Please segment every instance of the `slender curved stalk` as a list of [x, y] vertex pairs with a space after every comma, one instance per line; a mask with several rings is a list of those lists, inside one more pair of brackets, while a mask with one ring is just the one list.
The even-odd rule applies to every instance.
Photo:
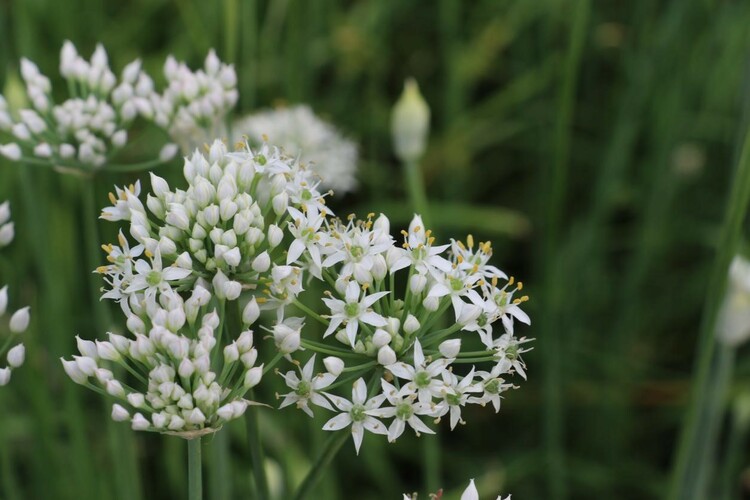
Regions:
[[564, 209], [570, 158], [570, 152], [576, 88], [582, 51], [587, 30], [590, 7], [590, 0], [578, 0], [575, 7], [558, 100], [558, 108], [549, 170], [544, 177], [544, 203], [542, 209], [542, 228], [543, 240], [540, 249], [540, 265], [544, 311], [540, 318], [540, 337], [546, 339], [542, 349], [545, 357], [544, 402], [544, 421], [543, 436], [550, 498], [563, 499], [567, 497], [564, 439], [564, 421], [565, 415], [563, 399], [564, 389], [563, 365], [565, 341], [559, 328], [562, 312], [562, 301], [563, 271], [559, 256], [560, 244], [560, 231]]
[[[98, 212], [95, 197], [95, 178], [80, 178], [83, 201], [83, 211], [82, 215], [87, 272], [89, 276], [91, 307], [98, 332], [109, 331], [111, 320], [106, 304], [99, 300], [99, 276], [90, 272], [97, 267], [97, 251], [101, 242], [96, 219]], [[108, 418], [106, 423], [113, 463], [119, 464], [115, 469], [114, 477], [117, 491], [123, 498], [135, 500], [141, 498], [141, 488], [134, 443], [135, 437], [129, 429], [116, 423]], [[108, 405], [111, 400], [107, 398]]]
[[[250, 449], [251, 459], [257, 497], [260, 500], [265, 500], [269, 498], [269, 491], [265, 471], [265, 459], [260, 434], [258, 408], [254, 406], [250, 406], [247, 411], [246, 421], [248, 441]], [[250, 391], [250, 399], [254, 399], [253, 391]]]
[[319, 455], [305, 478], [297, 490], [293, 498], [296, 500], [301, 500], [307, 497], [313, 488], [317, 483], [325, 470], [331, 462], [345, 442], [350, 438], [350, 433], [346, 432], [338, 432], [328, 438], [325, 446]]
[[717, 351], [714, 331], [719, 309], [724, 296], [729, 265], [738, 248], [742, 226], [750, 200], [750, 128], [744, 140], [738, 168], [732, 183], [724, 220], [718, 242], [716, 255], [705, 300], [699, 334], [694, 378], [689, 409], [681, 432], [668, 499], [705, 499], [711, 478], [699, 468], [708, 460], [714, 460], [715, 440], [722, 413], [718, 407], [724, 404], [722, 395], [715, 395], [718, 389], [712, 383], [715, 366], [720, 365], [721, 351]]
[[202, 500], [202, 470], [201, 447], [201, 437], [186, 441], [188, 444], [188, 500]]

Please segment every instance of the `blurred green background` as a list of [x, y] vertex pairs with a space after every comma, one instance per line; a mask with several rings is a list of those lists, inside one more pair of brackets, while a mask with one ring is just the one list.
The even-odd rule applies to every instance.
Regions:
[[[406, 225], [412, 212], [390, 140], [390, 110], [408, 76], [415, 76], [432, 110], [431, 139], [422, 167], [439, 237], [493, 239], [496, 265], [526, 282], [532, 326], [516, 333], [536, 338], [533, 351], [525, 355], [530, 379], [506, 397], [499, 416], [489, 408], [468, 408], [465, 425], [450, 433], [444, 425], [438, 438], [406, 436], [394, 445], [369, 437], [358, 459], [348, 443], [316, 491], [314, 498], [399, 498], [402, 492], [420, 491], [422, 498], [441, 485], [454, 496], [475, 476], [483, 496], [511, 492], [515, 498], [660, 498], [666, 495], [680, 429], [689, 399], [700, 319], [727, 199], [747, 126], [750, 107], [750, 1], [733, 0], [593, 2], [585, 0], [361, 0], [89, 1], [7, 0], [0, 3], [0, 89], [18, 80], [18, 58], [29, 57], [57, 84], [59, 47], [68, 38], [88, 57], [97, 42], [104, 43], [116, 72], [137, 56], [160, 83], [163, 59], [170, 53], [198, 68], [210, 47], [238, 68], [241, 113], [280, 103], [307, 103], [360, 144], [360, 190], [332, 203], [337, 213], [386, 212], [397, 226]], [[18, 238], [0, 257], [0, 281], [11, 285], [11, 306], [32, 305], [33, 325], [26, 335], [28, 362], [0, 392], [0, 489], [10, 498], [180, 498], [186, 495], [184, 442], [172, 438], [128, 432], [124, 443], [109, 421], [107, 404], [66, 379], [57, 358], [74, 353], [74, 335], [102, 338], [93, 318], [90, 266], [95, 250], [84, 246], [83, 226], [96, 218], [80, 195], [83, 180], [0, 160], [0, 199], [11, 199]], [[710, 498], [750, 496], [746, 415], [733, 403], [748, 390], [750, 359], [741, 347], [727, 399], [720, 402], [718, 445], [707, 459], [715, 468]], [[271, 469], [282, 498], [302, 477], [324, 438], [320, 425], [292, 409], [260, 411]], [[220, 466], [233, 477], [235, 496], [244, 499], [251, 476], [243, 424], [231, 425], [233, 463], [217, 466], [206, 451], [206, 483]], [[162, 136], [144, 123], [139, 126], [140, 141], [123, 152], [125, 159], [154, 156]], [[102, 208], [112, 184], [132, 181], [146, 174], [97, 175], [95, 205]], [[180, 163], [161, 167], [159, 174], [178, 180]], [[127, 461], [118, 450], [133, 445], [137, 463]], [[115, 224], [101, 224], [107, 242], [115, 235]], [[272, 402], [274, 387], [266, 387], [258, 398]], [[136, 466], [141, 484], [127, 482]]]

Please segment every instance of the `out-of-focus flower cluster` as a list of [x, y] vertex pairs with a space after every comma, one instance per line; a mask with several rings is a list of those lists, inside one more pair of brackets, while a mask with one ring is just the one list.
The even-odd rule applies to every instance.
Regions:
[[[287, 256], [287, 264], [298, 266], [326, 283], [325, 314], [318, 314], [296, 300], [292, 303], [323, 325], [325, 331], [319, 341], [304, 335], [301, 318], [280, 319], [272, 329], [281, 353], [290, 356], [303, 349], [329, 355], [324, 361], [327, 373], [315, 374], [315, 357], [309, 358], [299, 376], [291, 371], [283, 375], [291, 391], [285, 395], [281, 406], [294, 404], [311, 415], [310, 404], [340, 413], [325, 424], [323, 429], [334, 431], [350, 426], [358, 451], [365, 430], [396, 440], [409, 425], [418, 433], [435, 433], [422, 419], [448, 418], [452, 429], [462, 420], [462, 408], [468, 404], [491, 405], [499, 412], [502, 393], [514, 387], [507, 379], [516, 373], [525, 379], [525, 366], [521, 356], [527, 339], [514, 336], [514, 320], [529, 324], [529, 318], [520, 307], [528, 297], [517, 297], [523, 286], [489, 263], [493, 251], [489, 242], [476, 245], [470, 235], [465, 243], [457, 241], [438, 246], [418, 215], [412, 220], [401, 248], [390, 235], [390, 223], [384, 215], [358, 220], [351, 218], [346, 222], [324, 217], [310, 206], [301, 211], [291, 209], [290, 230], [295, 237]], [[335, 394], [331, 389], [343, 387], [347, 394]], [[489, 365], [486, 370], [475, 369], [477, 363]], [[380, 419], [391, 419], [388, 427]]]
[[164, 67], [164, 75], [169, 83], [162, 94], [156, 96], [155, 115], [156, 123], [167, 130], [172, 139], [179, 144], [184, 154], [224, 134], [224, 119], [228, 112], [234, 107], [238, 100], [237, 77], [233, 66], [222, 63], [212, 49], [205, 59], [204, 68], [193, 72], [184, 62], [179, 62], [172, 56], [167, 57]]
[[[77, 338], [80, 355], [63, 361], [65, 371], [73, 381], [118, 400], [112, 407], [112, 418], [117, 421], [130, 421], [132, 429], [174, 433], [188, 439], [218, 430], [225, 422], [241, 416], [251, 402], [244, 399], [245, 393], [260, 382], [263, 372], [263, 365], [255, 366], [258, 354], [254, 347], [253, 331], [245, 329], [237, 339], [224, 345], [218, 343], [220, 318], [216, 311], [210, 309], [211, 293], [198, 285], [186, 301], [175, 291], [164, 291], [155, 302], [147, 299], [142, 292], [134, 294], [121, 303], [132, 338], [110, 333], [108, 341], [87, 341]], [[115, 375], [117, 367], [123, 367], [130, 376], [126, 379]]]
[[280, 147], [288, 154], [301, 157], [301, 161], [311, 164], [311, 168], [320, 176], [322, 189], [333, 189], [338, 195], [354, 190], [357, 185], [356, 177], [358, 153], [356, 144], [343, 136], [334, 126], [316, 116], [310, 107], [305, 104], [258, 112], [247, 116], [235, 122], [233, 126], [233, 133], [237, 139], [246, 136], [252, 141], [259, 143], [264, 136], [272, 143]]
[[81, 165], [90, 168], [101, 168], [116, 150], [121, 148], [128, 142], [128, 128], [138, 115], [153, 117], [153, 81], [142, 71], [140, 61], [136, 60], [126, 66], [118, 80], [110, 68], [107, 53], [99, 44], [88, 62], [79, 55], [71, 42], [64, 42], [60, 58], [60, 73], [68, 85], [69, 97], [59, 105], [54, 102], [51, 82], [34, 63], [25, 58], [21, 60], [21, 74], [24, 80], [29, 107], [19, 110], [16, 117], [12, 116], [5, 99], [0, 95], [0, 129], [10, 133], [15, 141], [0, 146], [0, 153], [13, 160], [34, 158], [59, 166]]
[[[213, 51], [209, 52], [203, 69], [193, 73], [186, 65], [169, 56], [163, 69], [168, 84], [161, 94], [156, 91], [152, 78], [143, 71], [140, 60], [133, 61], [124, 68], [119, 78], [111, 70], [105, 49], [99, 44], [89, 61], [81, 57], [71, 42], [65, 42], [60, 55], [60, 73], [67, 84], [68, 98], [59, 104], [54, 103], [51, 80], [41, 73], [37, 65], [25, 58], [21, 60], [21, 74], [25, 83], [26, 97], [29, 107], [12, 112], [4, 96], [0, 95], [0, 129], [12, 137], [11, 141], [0, 145], [0, 155], [15, 161], [49, 164], [63, 170], [92, 170], [102, 168], [111, 161], [115, 153], [127, 144], [133, 121], [139, 116], [152, 121], [165, 130], [185, 151], [218, 135], [226, 115], [237, 102], [236, 75], [233, 66], [221, 63]], [[150, 165], [169, 160], [178, 152], [175, 144], [167, 143]]]
[[[20, 367], [25, 362], [25, 346], [21, 343], [17, 343], [18, 336], [27, 330], [30, 322], [29, 307], [24, 307], [15, 311], [6, 319], [6, 313], [8, 309], [8, 289], [7, 285], [0, 288], [0, 319], [4, 320], [0, 324], [0, 359], [5, 359], [7, 365], [0, 369], [0, 386], [7, 385], [10, 381], [12, 369]], [[10, 204], [6, 201], [0, 205], [0, 248], [8, 245], [12, 242], [14, 235], [14, 227], [11, 218]]]

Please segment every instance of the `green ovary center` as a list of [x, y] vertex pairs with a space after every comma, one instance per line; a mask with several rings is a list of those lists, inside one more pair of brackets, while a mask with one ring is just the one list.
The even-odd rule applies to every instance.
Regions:
[[311, 386], [309, 382], [304, 380], [299, 383], [297, 388], [295, 392], [298, 396], [305, 397], [309, 396], [309, 395], [311, 391]]
[[350, 303], [345, 305], [345, 312], [348, 317], [352, 318], [356, 317], [359, 313], [359, 304], [357, 303]]
[[491, 394], [498, 394], [500, 391], [500, 380], [498, 379], [494, 379], [486, 383], [484, 387], [485, 391]]
[[353, 422], [361, 422], [365, 420], [366, 416], [365, 411], [365, 407], [362, 405], [354, 405], [350, 411], [350, 417]]
[[407, 420], [414, 415], [414, 411], [411, 405], [407, 403], [401, 403], [396, 406], [396, 417], [402, 420]]
[[353, 246], [351, 249], [351, 253], [352, 257], [358, 260], [363, 256], [364, 252], [364, 251], [361, 247], [357, 246]]
[[430, 374], [426, 371], [420, 371], [415, 374], [414, 381], [415, 385], [420, 388], [426, 388], [430, 385], [431, 379]]
[[505, 353], [506, 357], [511, 360], [515, 360], [518, 356], [518, 347], [516, 346], [510, 346], [506, 348]]
[[156, 286], [161, 283], [162, 279], [162, 275], [161, 272], [155, 270], [151, 270], [146, 276], [146, 282], [151, 286]]
[[312, 198], [312, 194], [308, 189], [304, 189], [301, 194], [301, 196], [302, 200], [306, 201], [310, 201]]
[[256, 156], [255, 157], [255, 161], [260, 165], [265, 165], [267, 162], [267, 160], [265, 156], [263, 155], [258, 155]]
[[463, 281], [458, 278], [450, 278], [450, 285], [452, 290], [455, 291], [460, 291], [464, 288], [464, 284]]
[[459, 406], [460, 404], [460, 396], [459, 396], [455, 394], [450, 394], [450, 393], [445, 395], [445, 399], [449, 405], [454, 406]]

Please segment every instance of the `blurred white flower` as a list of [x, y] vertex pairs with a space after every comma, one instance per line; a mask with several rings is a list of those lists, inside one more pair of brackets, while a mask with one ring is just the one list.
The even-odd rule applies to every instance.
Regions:
[[729, 267], [727, 288], [722, 306], [719, 313], [716, 328], [717, 339], [725, 344], [731, 346], [737, 346], [747, 341], [750, 337], [750, 262], [741, 255], [736, 255]]
[[301, 161], [307, 164], [322, 180], [321, 185], [323, 189], [331, 189], [338, 194], [353, 191], [357, 185], [356, 177], [358, 156], [357, 145], [342, 135], [335, 127], [316, 116], [308, 105], [296, 105], [250, 114], [236, 121], [233, 126], [234, 140], [239, 140], [246, 135], [252, 143], [259, 143], [264, 136], [272, 143], [282, 148], [288, 154], [301, 157]]
[[172, 138], [177, 143], [184, 154], [188, 154], [194, 149], [224, 134], [225, 129], [223, 120], [227, 114], [235, 105], [238, 99], [237, 79], [234, 67], [223, 63], [219, 60], [214, 50], [210, 50], [205, 60], [203, 69], [193, 71], [183, 62], [179, 62], [172, 56], [167, 57], [164, 67], [164, 74], [168, 82], [167, 87], [161, 95], [155, 95], [155, 122], [166, 130]]
[[417, 162], [425, 153], [430, 122], [430, 109], [419, 91], [418, 83], [413, 79], [408, 79], [405, 83], [403, 92], [395, 105], [392, 113], [391, 130], [395, 154], [403, 163], [410, 163]]

